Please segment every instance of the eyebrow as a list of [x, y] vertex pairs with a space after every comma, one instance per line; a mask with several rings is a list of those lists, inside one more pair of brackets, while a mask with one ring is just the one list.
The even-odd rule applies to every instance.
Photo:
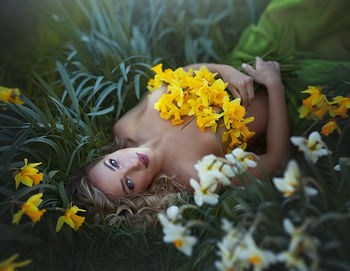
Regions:
[[105, 161], [104, 160], [104, 165], [110, 169], [114, 171], [117, 170], [109, 164]]
[[128, 194], [125, 187], [124, 179], [122, 178], [121, 177], [120, 181], [122, 188], [123, 191], [127, 196]]

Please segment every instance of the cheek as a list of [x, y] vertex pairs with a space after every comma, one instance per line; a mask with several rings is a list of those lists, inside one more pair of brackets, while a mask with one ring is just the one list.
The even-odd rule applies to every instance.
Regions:
[[148, 174], [149, 175], [143, 175], [141, 179], [139, 180], [141, 180], [140, 187], [143, 191], [147, 189], [150, 185], [153, 179], [153, 176], [152, 176]]

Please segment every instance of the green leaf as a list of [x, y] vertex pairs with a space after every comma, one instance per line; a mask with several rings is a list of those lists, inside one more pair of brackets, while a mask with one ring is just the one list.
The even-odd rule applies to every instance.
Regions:
[[65, 207], [66, 209], [69, 205], [68, 197], [67, 197], [64, 185], [64, 182], [62, 181], [61, 180], [58, 184], [58, 191], [62, 201], [64, 209]]
[[139, 98], [140, 100], [140, 78], [141, 74], [136, 74], [134, 77], [135, 94], [138, 100]]
[[61, 63], [57, 61], [56, 64], [58, 71], [60, 74], [64, 84], [72, 102], [75, 109], [75, 113], [77, 114], [78, 118], [79, 120], [80, 118], [80, 113], [79, 106], [76, 94], [75, 94], [73, 86], [70, 81], [68, 74], [66, 70]]
[[31, 234], [27, 234], [23, 232], [26, 228], [30, 228], [32, 225], [32, 223], [27, 223], [16, 226], [8, 227], [3, 228], [0, 232], [0, 240], [20, 241], [21, 242], [31, 244], [36, 244], [42, 242], [42, 240], [41, 239], [36, 237]]
[[108, 113], [114, 110], [114, 105], [113, 105], [109, 107], [100, 111], [88, 113], [85, 115], [90, 116], [94, 116], [103, 115]]

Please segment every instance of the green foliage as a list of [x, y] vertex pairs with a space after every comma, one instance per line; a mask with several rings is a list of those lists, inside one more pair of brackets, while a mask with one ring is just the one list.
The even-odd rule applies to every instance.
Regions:
[[[302, 190], [292, 199], [283, 198], [267, 177], [264, 182], [251, 178], [249, 184], [224, 190], [216, 207], [188, 208], [185, 212], [185, 220], [195, 219], [205, 221], [206, 225], [198, 224], [193, 228], [200, 241], [191, 257], [186, 257], [170, 245], [163, 243], [160, 229], [131, 229], [121, 222], [112, 228], [101, 225], [89, 225], [85, 223], [76, 233], [65, 224], [59, 233], [54, 232], [58, 217], [62, 215], [62, 211], [55, 208], [66, 208], [69, 204], [64, 187], [67, 177], [81, 165], [100, 154], [101, 147], [112, 141], [112, 127], [115, 121], [136, 104], [146, 92], [146, 84], [152, 73], [149, 68], [161, 61], [167, 66], [173, 68], [196, 62], [221, 62], [223, 58], [234, 46], [240, 34], [250, 22], [255, 22], [268, 1], [225, 0], [221, 1], [125, 0], [115, 1], [78, 0], [51, 2], [44, 7], [43, 1], [31, 1], [31, 10], [38, 6], [43, 11], [37, 22], [32, 23], [35, 38], [23, 35], [22, 44], [12, 47], [8, 45], [2, 51], [10, 53], [1, 66], [5, 72], [1, 75], [0, 84], [8, 86], [18, 84], [22, 87], [24, 106], [1, 103], [0, 109], [0, 239], [5, 245], [1, 247], [0, 261], [18, 252], [21, 258], [34, 260], [26, 269], [65, 270], [215, 270], [213, 263], [218, 259], [216, 243], [222, 238], [221, 223], [224, 217], [248, 229], [252, 223], [256, 226], [255, 238], [264, 246], [277, 251], [287, 246], [289, 236], [283, 231], [282, 220], [287, 217], [299, 225], [311, 218], [308, 233], [318, 238], [322, 244], [319, 248], [320, 267], [325, 270], [332, 269], [344, 270], [348, 268], [350, 237], [347, 230], [349, 226], [349, 165], [346, 159], [340, 159], [341, 172], [334, 171], [333, 167], [339, 157], [348, 155], [349, 122], [342, 120], [342, 132], [340, 136], [333, 135], [327, 138], [327, 145], [333, 150], [333, 156], [319, 162], [316, 167], [310, 164], [303, 167], [304, 175], [314, 179], [321, 194], [314, 198], [305, 197]], [[40, 192], [45, 193], [40, 207], [48, 211], [34, 227], [29, 219], [24, 215], [18, 227], [11, 224], [13, 215], [31, 195]], [[45, 174], [42, 184], [29, 188], [22, 185], [16, 190], [14, 183], [15, 170], [24, 165], [23, 158], [28, 158], [29, 162], [42, 162], [38, 169]], [[337, 69], [340, 77], [335, 89], [336, 95], [343, 95], [349, 87], [350, 70], [344, 67]], [[315, 124], [307, 123], [313, 130], [321, 128], [321, 122]], [[13, 51], [20, 51], [22, 59], [14, 58]], [[30, 78], [26, 77], [28, 70], [32, 70]]]

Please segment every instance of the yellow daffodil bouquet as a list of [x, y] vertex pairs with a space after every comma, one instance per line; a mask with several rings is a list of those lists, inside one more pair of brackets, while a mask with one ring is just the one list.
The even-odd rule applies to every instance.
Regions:
[[174, 71], [170, 69], [163, 70], [161, 63], [151, 69], [156, 73], [154, 78], [150, 79], [147, 87], [151, 93], [156, 89], [160, 88], [163, 83], [167, 84], [167, 92], [162, 95], [153, 107], [160, 112], [161, 118], [166, 119], [172, 118], [172, 125], [179, 125], [185, 121], [180, 117], [187, 116], [193, 116], [196, 120], [196, 124], [202, 132], [206, 130], [204, 129], [211, 127], [211, 131], [216, 133], [218, 124], [221, 120], [221, 126], [225, 126], [227, 130], [223, 134], [222, 141], [226, 142], [230, 137], [231, 141], [227, 151], [230, 152], [235, 147], [239, 146], [245, 148], [247, 140], [252, 137], [255, 133], [250, 131], [245, 125], [255, 119], [252, 117], [245, 119], [245, 108], [240, 105], [240, 99], [238, 98], [231, 100], [226, 90], [227, 84], [221, 79], [215, 79], [217, 73], [211, 73], [204, 65], [198, 70], [189, 69], [187, 73], [183, 68], [179, 68]]
[[304, 118], [316, 120], [322, 120], [328, 115], [332, 118], [322, 127], [321, 134], [328, 136], [336, 130], [340, 135], [342, 129], [338, 126], [337, 121], [348, 117], [347, 113], [350, 108], [350, 97], [337, 96], [332, 98], [332, 102], [328, 100], [325, 94], [323, 94], [325, 89], [321, 86], [310, 86], [305, 90], [301, 92], [311, 95], [303, 100], [302, 101], [302, 105], [298, 108], [300, 118]]

